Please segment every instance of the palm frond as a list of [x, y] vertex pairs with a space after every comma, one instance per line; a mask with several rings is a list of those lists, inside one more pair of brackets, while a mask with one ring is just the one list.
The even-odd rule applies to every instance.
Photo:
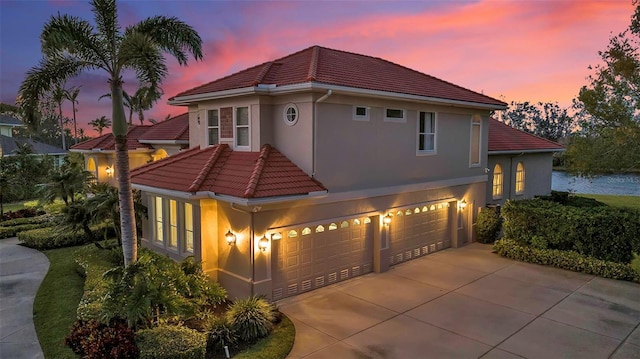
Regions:
[[103, 53], [110, 54], [115, 54], [116, 49], [121, 39], [121, 33], [117, 17], [118, 16], [116, 1], [114, 0], [91, 0], [92, 10], [97, 27], [100, 40], [104, 47]]
[[173, 56], [177, 59], [180, 65], [186, 65], [187, 61], [187, 53], [189, 53], [197, 60], [202, 59], [202, 40], [196, 31], [190, 26], [175, 17], [155, 16], [144, 20], [133, 26], [127, 28], [125, 32], [125, 36], [131, 32], [140, 32], [149, 35], [159, 47]]
[[168, 72], [164, 57], [160, 49], [150, 36], [146, 34], [138, 32], [128, 32], [120, 45], [119, 54], [120, 54], [119, 63], [119, 67], [124, 68], [133, 68], [136, 72], [138, 78], [141, 82], [149, 84], [153, 88], [157, 88]]
[[53, 16], [45, 25], [41, 34], [41, 45], [42, 51], [45, 57], [53, 58], [68, 57], [76, 59], [82, 59], [82, 61], [92, 63], [92, 67], [101, 67], [109, 70], [109, 52], [102, 48], [98, 36], [93, 33], [93, 26], [88, 22], [77, 17], [66, 15]]

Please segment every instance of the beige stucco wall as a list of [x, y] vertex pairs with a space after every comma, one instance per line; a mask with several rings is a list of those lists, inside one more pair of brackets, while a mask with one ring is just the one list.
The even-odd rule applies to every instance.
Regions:
[[[487, 112], [403, 102], [378, 101], [333, 95], [324, 102], [319, 104], [317, 110], [317, 154], [315, 176], [331, 191], [343, 191], [361, 188], [371, 188], [443, 179], [483, 175], [486, 165], [487, 133], [488, 135]], [[417, 153], [417, 125], [418, 111], [435, 112], [437, 117], [436, 146], [436, 154], [422, 155]], [[479, 166], [470, 167], [470, 143], [471, 119], [473, 114], [482, 115], [481, 162]], [[386, 108], [406, 109], [406, 123], [384, 122], [384, 113]], [[353, 104], [370, 107], [370, 118], [369, 122], [352, 120]]]
[[[531, 198], [537, 195], [548, 195], [551, 191], [552, 165], [552, 152], [541, 153], [488, 155], [488, 180], [486, 188], [486, 192], [487, 204], [503, 204], [509, 199], [517, 200]], [[501, 164], [503, 173], [503, 195], [501, 199], [492, 199], [493, 170], [496, 164]], [[518, 162], [522, 162], [525, 169], [525, 189], [523, 194], [516, 195], [515, 190], [516, 167]]]
[[[409, 192], [368, 197], [364, 194], [334, 201], [329, 197], [247, 207], [209, 199], [200, 199], [200, 227], [201, 251], [195, 256], [202, 261], [205, 272], [217, 280], [228, 291], [231, 298], [245, 297], [251, 294], [260, 294], [271, 297], [272, 260], [270, 249], [262, 253], [258, 248], [258, 240], [265, 235], [271, 239], [271, 234], [304, 225], [323, 224], [345, 217], [383, 215], [390, 209], [428, 202], [449, 202], [454, 204], [452, 210], [456, 217], [452, 224], [452, 243], [458, 247], [472, 241], [478, 209], [484, 206], [485, 196], [484, 182], [476, 182], [468, 184]], [[237, 236], [235, 244], [231, 246], [227, 244], [224, 236], [229, 229]], [[465, 199], [467, 206], [464, 210], [459, 210], [454, 206], [460, 199]], [[383, 253], [377, 257], [387, 262], [388, 254]], [[383, 270], [388, 267], [388, 263], [383, 264]], [[252, 256], [256, 266], [251, 265]], [[461, 218], [457, 218], [458, 212]]]

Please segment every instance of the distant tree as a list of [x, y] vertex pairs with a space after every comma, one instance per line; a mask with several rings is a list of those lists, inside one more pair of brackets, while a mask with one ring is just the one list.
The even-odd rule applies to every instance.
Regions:
[[62, 107], [63, 102], [68, 98], [68, 91], [64, 87], [64, 82], [57, 82], [51, 92], [51, 96], [53, 100], [56, 104], [58, 108], [58, 116], [60, 128], [61, 144], [63, 149], [66, 149], [66, 141], [64, 131], [64, 121]]
[[19, 110], [18, 106], [8, 104], [4, 103], [0, 103], [0, 114], [9, 114], [13, 115], [17, 117], [19, 116]]
[[504, 112], [500, 118], [503, 122], [513, 127], [553, 141], [557, 141], [562, 138], [570, 134], [574, 126], [574, 122], [571, 116], [567, 115], [567, 109], [559, 107], [558, 103], [542, 102], [535, 104], [528, 102], [511, 102], [509, 108]]
[[73, 123], [74, 133], [73, 131], [74, 144], [78, 144], [78, 135], [76, 115], [76, 104], [78, 104], [77, 98], [79, 94], [80, 90], [80, 86], [76, 87], [74, 87], [68, 90], [66, 96], [67, 94], [66, 98], [70, 101], [72, 105], [73, 119]]
[[130, 105], [133, 110], [137, 113], [140, 125], [144, 125], [144, 111], [151, 109], [154, 103], [159, 100], [163, 93], [159, 88], [155, 88], [150, 86], [140, 86], [134, 95], [130, 97]]
[[27, 108], [32, 109], [45, 91], [49, 91], [55, 84], [72, 77], [86, 70], [101, 70], [107, 74], [111, 94], [113, 127], [112, 131], [115, 143], [117, 176], [123, 244], [122, 245], [125, 267], [137, 261], [136, 225], [134, 215], [134, 202], [131, 187], [127, 146], [127, 124], [124, 111], [122, 73], [127, 69], [135, 71], [139, 82], [148, 84], [153, 88], [158, 88], [168, 71], [164, 54], [172, 55], [180, 65], [186, 65], [189, 53], [196, 59], [202, 59], [202, 40], [196, 31], [190, 26], [174, 17], [154, 16], [122, 29], [118, 21], [117, 5], [115, 0], [92, 0], [91, 5], [96, 25], [74, 16], [57, 14], [45, 24], [40, 38], [43, 57], [39, 65], [29, 70], [20, 88], [20, 95], [26, 100]]
[[570, 171], [587, 176], [613, 172], [624, 172], [640, 168], [640, 2], [635, 2], [636, 6], [629, 29], [615, 36], [611, 36], [607, 50], [598, 52], [604, 63], [591, 68], [596, 72], [587, 79], [589, 83], [581, 88], [575, 106], [581, 118], [580, 125], [581, 131], [571, 139], [566, 155], [567, 164]]
[[89, 122], [89, 126], [90, 125], [98, 132], [101, 137], [102, 134], [104, 129], [107, 128], [111, 127], [112, 122], [111, 121], [111, 120], [106, 118], [106, 116], [101, 116], [101, 117]]
[[12, 201], [16, 196], [15, 192], [18, 187], [18, 183], [19, 179], [15, 176], [16, 170], [16, 162], [10, 157], [0, 157], [0, 218], [3, 218], [4, 214], [4, 204]]

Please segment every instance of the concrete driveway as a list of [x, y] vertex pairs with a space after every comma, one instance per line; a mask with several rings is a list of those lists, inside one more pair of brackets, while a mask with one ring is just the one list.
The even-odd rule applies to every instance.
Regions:
[[296, 342], [288, 358], [520, 358], [640, 358], [640, 284], [611, 280], [563, 270], [513, 261], [491, 253], [491, 245], [474, 244], [462, 248], [446, 250], [395, 266], [384, 274], [371, 274], [280, 301], [280, 309], [293, 320], [296, 328]]

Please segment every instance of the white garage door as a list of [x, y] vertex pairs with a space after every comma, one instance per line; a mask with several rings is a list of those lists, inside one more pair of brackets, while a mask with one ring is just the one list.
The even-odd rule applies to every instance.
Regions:
[[360, 217], [311, 226], [305, 226], [284, 231], [280, 240], [272, 241], [272, 267], [273, 299], [276, 300], [308, 291], [372, 271], [373, 253], [373, 227], [369, 217]]
[[389, 244], [391, 252], [390, 264], [393, 265], [443, 249], [451, 246], [451, 225], [449, 215], [450, 203], [440, 203], [438, 204], [426, 204], [409, 208], [397, 209], [389, 213], [392, 215], [392, 221], [390, 225], [390, 240]]

